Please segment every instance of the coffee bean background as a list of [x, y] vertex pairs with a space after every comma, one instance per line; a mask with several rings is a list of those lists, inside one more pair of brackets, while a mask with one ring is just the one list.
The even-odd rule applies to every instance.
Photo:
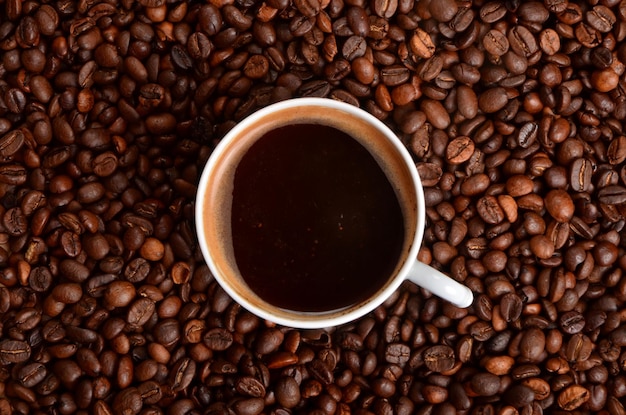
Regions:
[[[626, 209], [626, 1], [412, 0], [108, 0], [0, 0], [0, 414], [237, 414], [436, 414], [626, 414], [626, 259], [623, 239]], [[195, 236], [193, 210], [198, 177], [216, 142], [243, 117], [271, 103], [297, 96], [329, 97], [359, 106], [390, 125], [413, 154], [425, 187], [428, 225], [419, 258], [471, 287], [476, 301], [467, 309], [458, 309], [407, 283], [372, 313], [354, 323], [325, 330], [295, 330], [259, 320], [231, 300], [217, 284], [203, 262]]]

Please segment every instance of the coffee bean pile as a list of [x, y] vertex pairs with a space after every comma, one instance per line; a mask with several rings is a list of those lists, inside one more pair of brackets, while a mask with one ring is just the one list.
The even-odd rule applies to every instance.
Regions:
[[[0, 414], [244, 415], [333, 414], [626, 414], [626, 258], [623, 240], [626, 209], [626, 1], [412, 0], [49, 0], [0, 0]], [[217, 284], [202, 259], [195, 235], [193, 209], [198, 177], [214, 145], [239, 119], [270, 103], [298, 96], [326, 97], [358, 105], [390, 125], [413, 154], [425, 187], [428, 225], [419, 258], [463, 282], [475, 292], [475, 303], [468, 309], [457, 308], [408, 283], [372, 313], [350, 325], [323, 330], [296, 330], [262, 321], [233, 302]]]

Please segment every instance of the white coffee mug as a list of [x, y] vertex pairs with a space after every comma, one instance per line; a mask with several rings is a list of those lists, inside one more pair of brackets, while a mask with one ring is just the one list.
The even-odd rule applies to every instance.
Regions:
[[[218, 282], [231, 297], [248, 310], [260, 317], [282, 325], [298, 328], [322, 328], [343, 324], [359, 318], [379, 306], [407, 279], [459, 307], [468, 307], [474, 299], [470, 289], [435, 269], [418, 261], [417, 258], [425, 227], [425, 210], [424, 193], [415, 164], [404, 145], [384, 123], [365, 111], [351, 105], [330, 99], [316, 98], [297, 98], [273, 104], [250, 115], [235, 126], [220, 142], [211, 155], [203, 171], [198, 187], [195, 215], [198, 240], [206, 262]], [[235, 171], [241, 159], [250, 147], [269, 130], [295, 123], [318, 123], [334, 127], [347, 133], [362, 144], [383, 168], [396, 191], [403, 212], [405, 227], [405, 238], [400, 258], [394, 270], [380, 289], [364, 301], [339, 309], [316, 312], [304, 312], [277, 307], [260, 298], [246, 283], [240, 273], [234, 255], [231, 225], [231, 211]]]

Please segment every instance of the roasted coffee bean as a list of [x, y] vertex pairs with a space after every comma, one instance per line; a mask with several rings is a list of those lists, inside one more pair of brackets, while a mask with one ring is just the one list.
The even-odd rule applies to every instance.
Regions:
[[187, 49], [189, 56], [193, 59], [205, 59], [209, 57], [212, 51], [213, 46], [210, 40], [204, 33], [200, 32], [196, 32], [191, 34], [188, 40], [187, 45]]
[[471, 382], [471, 386], [473, 391], [480, 396], [492, 396], [497, 394], [500, 388], [500, 378], [494, 374], [488, 373], [479, 373], [472, 376]]
[[398, 0], [373, 0], [372, 5], [373, 10], [376, 15], [384, 18], [388, 18], [392, 17], [395, 13], [397, 9], [398, 5]]
[[591, 10], [586, 13], [585, 18], [589, 25], [601, 32], [608, 32], [611, 30], [617, 19], [613, 12], [607, 7], [602, 5], [597, 5]]
[[508, 389], [503, 396], [503, 400], [514, 407], [520, 408], [532, 402], [535, 398], [535, 394], [533, 390], [527, 386], [523, 385], [516, 385]]
[[501, 87], [496, 87], [483, 92], [480, 96], [478, 101], [478, 105], [480, 109], [484, 112], [489, 113], [493, 113], [498, 111], [502, 109], [508, 102], [508, 97], [505, 89]]
[[236, 388], [239, 393], [252, 397], [261, 398], [265, 396], [266, 392], [264, 385], [257, 379], [253, 377], [249, 376], [245, 376], [239, 379], [238, 379], [235, 385]]
[[572, 336], [567, 343], [565, 347], [565, 356], [568, 361], [575, 362], [580, 362], [588, 360], [591, 353], [591, 349], [593, 346], [588, 336], [578, 333]]
[[503, 33], [497, 30], [491, 30], [485, 34], [482, 42], [485, 50], [495, 56], [502, 56], [508, 51], [509, 47], [509, 42], [506, 37]]
[[20, 130], [14, 130], [0, 137], [0, 156], [3, 159], [10, 159], [13, 155], [19, 151], [24, 144], [25, 140], [24, 133]]
[[578, 158], [571, 164], [570, 169], [570, 182], [573, 190], [580, 192], [587, 192], [591, 184], [592, 176], [592, 170], [593, 168], [590, 161], [585, 158]]
[[205, 334], [203, 340], [205, 344], [209, 349], [218, 351], [225, 350], [231, 345], [233, 340], [231, 334], [225, 330], [218, 328], [208, 330]]
[[48, 268], [43, 266], [39, 266], [31, 269], [28, 280], [30, 286], [34, 291], [39, 292], [45, 292], [51, 287], [53, 280], [52, 274]]
[[141, 326], [147, 322], [151, 317], [155, 310], [155, 303], [151, 299], [145, 298], [141, 298], [136, 300], [130, 305], [126, 319], [127, 323], [132, 325]]
[[136, 291], [134, 285], [126, 281], [112, 281], [107, 287], [104, 292], [104, 302], [110, 307], [126, 307], [134, 299]]
[[330, 84], [326, 81], [321, 80], [317, 81], [311, 81], [303, 84], [299, 89], [299, 94], [304, 97], [327, 97], [330, 92]]
[[182, 358], [174, 364], [170, 373], [169, 385], [172, 391], [177, 392], [183, 390], [187, 388], [191, 382], [195, 374], [196, 370], [196, 363], [189, 358]]
[[424, 351], [423, 359], [426, 366], [431, 370], [435, 372], [444, 372], [452, 369], [455, 363], [455, 355], [453, 350], [447, 346], [433, 346]]
[[384, 84], [391, 87], [400, 85], [409, 80], [410, 74], [409, 70], [407, 68], [400, 66], [391, 66], [382, 69], [380, 73], [381, 79]]
[[289, 28], [292, 35], [296, 37], [304, 36], [307, 33], [314, 27], [315, 23], [315, 17], [309, 16], [300, 15], [293, 18], [289, 23]]
[[295, 379], [287, 376], [282, 376], [277, 382], [275, 387], [275, 391], [277, 402], [282, 406], [289, 409], [294, 407], [298, 405], [301, 399], [301, 394], [299, 386]]
[[500, 308], [503, 319], [508, 322], [512, 322], [518, 320], [523, 310], [523, 304], [521, 298], [517, 295], [513, 293], [506, 293], [502, 298], [500, 302]]
[[449, 143], [446, 150], [446, 154], [448, 162], [452, 164], [459, 164], [464, 162], [468, 160], [474, 152], [475, 146], [473, 142], [470, 137], [465, 136], [461, 136], [456, 138]]
[[526, 361], [533, 362], [537, 361], [541, 358], [541, 354], [544, 350], [545, 344], [545, 334], [537, 328], [531, 328], [525, 332], [521, 339], [520, 344], [520, 351], [521, 355]]
[[0, 183], [11, 185], [15, 185], [19, 186], [25, 183], [27, 179], [27, 171], [23, 166], [14, 164], [6, 164], [1, 166], [0, 167]]
[[429, 34], [421, 29], [417, 28], [414, 33], [409, 40], [409, 48], [412, 53], [421, 58], [427, 59], [433, 56], [435, 51], [435, 47], [431, 38]]
[[485, 196], [478, 201], [477, 209], [480, 216], [486, 223], [493, 224], [497, 224], [504, 220], [504, 212], [498, 202], [496, 198], [492, 196]]
[[161, 386], [157, 382], [153, 381], [147, 381], [140, 384], [137, 389], [142, 399], [144, 404], [152, 405], [158, 402], [162, 398], [163, 394]]
[[594, 48], [591, 52], [590, 57], [591, 63], [596, 67], [600, 69], [604, 69], [608, 68], [612, 65], [613, 61], [613, 56], [611, 52], [608, 48], [603, 47]]
[[579, 385], [571, 385], [562, 391], [559, 395], [558, 400], [558, 404], [562, 409], [569, 410], [575, 410], [589, 400], [590, 396], [589, 390]]
[[493, 23], [503, 18], [507, 12], [506, 5], [502, 2], [496, 1], [492, 1], [486, 3], [480, 8], [479, 15], [482, 20], [487, 23]]
[[4, 214], [2, 223], [9, 234], [14, 236], [18, 236], [23, 234], [27, 231], [28, 227], [27, 219], [20, 207], [15, 207], [6, 211]]
[[0, 361], [2, 361], [3, 365], [6, 365], [25, 362], [30, 358], [31, 352], [31, 347], [25, 341], [11, 340], [7, 339], [0, 341]]
[[409, 355], [410, 351], [406, 345], [401, 343], [393, 343], [388, 345], [385, 351], [385, 360], [390, 363], [395, 364], [401, 365], [406, 363], [409, 359]]
[[549, 191], [545, 199], [545, 206], [549, 213], [559, 222], [568, 222], [572, 217], [574, 213], [574, 205], [570, 196], [565, 191], [558, 189]]
[[528, 57], [537, 52], [538, 48], [536, 40], [530, 31], [525, 26], [517, 25], [510, 29], [508, 35], [509, 44], [513, 51], [518, 55]]
[[367, 14], [366, 10], [360, 7], [352, 6], [346, 12], [347, 22], [350, 28], [355, 35], [362, 37], [367, 37], [370, 33], [370, 27], [369, 18]]
[[140, 282], [147, 278], [151, 268], [147, 260], [143, 258], [136, 258], [129, 263], [126, 267], [124, 271], [124, 275], [126, 279], [132, 283]]
[[557, 32], [551, 28], [543, 29], [540, 34], [539, 41], [539, 46], [543, 52], [550, 56], [554, 55], [559, 51], [561, 47], [561, 43], [560, 38]]
[[618, 204], [626, 202], [626, 189], [618, 185], [611, 185], [603, 188], [599, 190], [598, 195], [600, 202], [606, 204]]
[[457, 13], [458, 9], [456, 2], [452, 1], [442, 1], [440, 2], [435, 2], [430, 4], [429, 9], [431, 14], [437, 21], [442, 22], [447, 22], [453, 19]]
[[585, 320], [583, 316], [579, 313], [575, 311], [568, 311], [560, 316], [559, 321], [561, 327], [565, 333], [570, 334], [575, 334], [581, 332], [585, 326]]
[[65, 283], [61, 284], [57, 284], [53, 289], [51, 293], [51, 297], [63, 304], [73, 304], [77, 303], [81, 299], [83, 291], [80, 285], [76, 283]]
[[111, 138], [110, 134], [107, 130], [100, 128], [92, 128], [84, 131], [79, 140], [80, 144], [92, 149], [99, 149], [106, 148], [110, 144]]
[[135, 414], [139, 414], [143, 406], [142, 398], [137, 388], [127, 388], [118, 393], [115, 397], [112, 406], [113, 411], [118, 413]]
[[66, 277], [72, 281], [77, 282], [83, 282], [89, 277], [90, 273], [89, 269], [85, 266], [79, 262], [75, 260], [68, 259], [63, 261], [59, 264], [59, 269], [63, 272]]
[[321, 9], [321, 5], [319, 0], [299, 0], [294, 3], [296, 7], [304, 16], [315, 16], [319, 13]]
[[46, 368], [43, 364], [39, 363], [32, 363], [24, 366], [20, 369], [17, 376], [19, 381], [24, 387], [28, 388], [32, 388], [39, 384], [47, 376], [47, 372]]

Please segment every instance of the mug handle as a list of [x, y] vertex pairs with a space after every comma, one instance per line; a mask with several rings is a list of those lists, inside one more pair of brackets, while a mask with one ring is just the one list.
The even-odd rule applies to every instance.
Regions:
[[407, 274], [407, 279], [410, 281], [458, 307], [463, 308], [469, 307], [473, 301], [473, 294], [470, 289], [434, 268], [416, 260]]

